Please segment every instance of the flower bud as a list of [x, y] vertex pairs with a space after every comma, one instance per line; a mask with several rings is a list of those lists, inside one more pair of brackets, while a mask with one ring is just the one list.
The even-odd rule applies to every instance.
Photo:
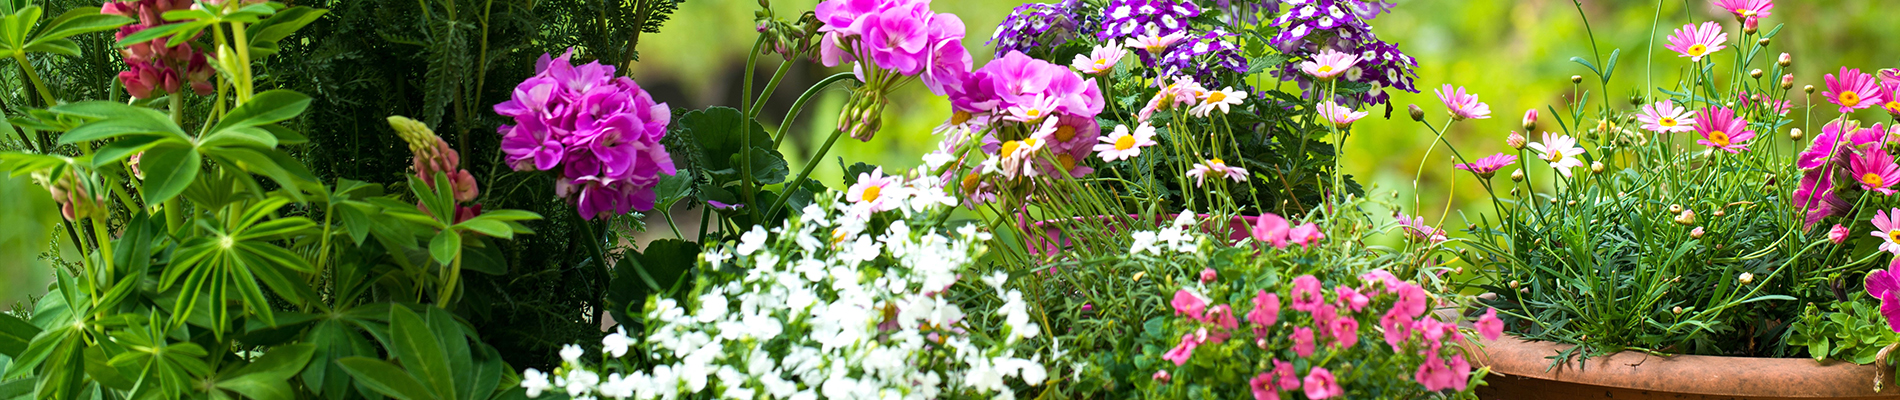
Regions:
[[1672, 204], [1669, 209], [1669, 213], [1674, 214], [1680, 213], [1683, 211], [1683, 207], [1679, 204]]
[[[1535, 131], [1539, 117], [1539, 114], [1537, 110], [1533, 108], [1526, 111], [1522, 120], [1522, 125], [1526, 132]], [[1520, 149], [1521, 149], [1521, 146], [1513, 146]], [[1515, 131], [1512, 135], [1516, 135]]]
[[[1527, 145], [1527, 138], [1517, 132], [1511, 132], [1506, 141], [1507, 145], [1512, 148], [1517, 150], [1521, 150]], [[1530, 125], [1528, 122], [1526, 126]]]
[[1725, 210], [1721, 208], [1718, 208], [1712, 211], [1712, 215], [1716, 217], [1721, 217], [1725, 215]]
[[1794, 77], [1792, 74], [1785, 74], [1782, 78], [1780, 84], [1781, 89], [1785, 90], [1789, 90], [1793, 87]]
[[1738, 276], [1738, 280], [1742, 285], [1751, 284], [1754, 278], [1754, 274], [1747, 272], [1743, 272]]
[[1573, 84], [1580, 84], [1582, 81], [1583, 77], [1580, 75], [1573, 75], [1570, 79]]
[[1672, 310], [1673, 314], [1680, 315], [1684, 312], [1683, 308], [1679, 306], [1675, 306]]
[[1509, 288], [1516, 289], [1520, 287], [1520, 282], [1516, 280], [1513, 280], [1508, 283]]
[[1205, 284], [1207, 283], [1211, 283], [1217, 279], [1217, 271], [1211, 268], [1205, 268], [1200, 272], [1199, 276], [1201, 283]]
[[1159, 370], [1153, 374], [1153, 379], [1160, 382], [1165, 383], [1169, 382], [1171, 379], [1171, 375], [1165, 370]]
[[1413, 104], [1408, 106], [1408, 112], [1411, 118], [1415, 121], [1422, 122], [1424, 117], [1424, 113], [1421, 107], [1415, 104]]
[[1812, 85], [1805, 85], [1803, 89], [1803, 91], [1807, 94], [1813, 94], [1816, 88]]
[[1771, 38], [1762, 38], [1757, 41], [1757, 44], [1764, 47], [1769, 45], [1772, 43]]
[[1686, 226], [1695, 224], [1696, 220], [1696, 213], [1692, 210], [1684, 210], [1674, 218], [1674, 222]]
[[1593, 173], [1600, 174], [1604, 171], [1605, 165], [1599, 161], [1593, 161], [1590, 167]]
[[1792, 62], [1792, 58], [1790, 54], [1786, 53], [1781, 53], [1777, 60], [1778, 65], [1785, 68], [1790, 66]]
[[1699, 239], [1703, 237], [1705, 233], [1705, 231], [1703, 227], [1698, 226], [1690, 232], [1690, 236], [1695, 239]]
[[1744, 33], [1749, 34], [1754, 34], [1758, 32], [1759, 28], [1759, 24], [1758, 19], [1751, 18], [1743, 21], [1743, 29]]
[[1568, 206], [1574, 206], [1577, 204], [1575, 200], [1567, 200], [1569, 201], [1565, 201], [1565, 205]]
[[1764, 73], [1761, 69], [1754, 69], [1750, 71], [1750, 77], [1758, 79], [1762, 77]]

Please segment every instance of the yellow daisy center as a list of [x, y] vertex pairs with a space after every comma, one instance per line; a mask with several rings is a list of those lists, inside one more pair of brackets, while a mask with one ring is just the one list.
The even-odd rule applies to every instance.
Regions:
[[1548, 160], [1551, 163], [1555, 163], [1563, 161], [1565, 159], [1565, 155], [1560, 151], [1556, 151], [1554, 150], [1549, 153]]
[[1730, 145], [1730, 137], [1724, 131], [1713, 131], [1708, 134], [1708, 139], [1719, 146], [1726, 146]]
[[1072, 127], [1068, 126], [1059, 126], [1054, 135], [1060, 141], [1066, 143], [1073, 139], [1076, 134], [1076, 130]]
[[1102, 67], [1106, 67], [1108, 62], [1108, 59], [1103, 58], [1105, 59], [1099, 59], [1095, 60], [1094, 65], [1099, 68]]
[[1844, 91], [1838, 95], [1841, 104], [1845, 106], [1852, 106], [1857, 104], [1861, 101], [1861, 97], [1856, 93], [1852, 91]]
[[962, 180], [961, 185], [965, 193], [974, 193], [979, 186], [981, 177], [980, 173], [973, 172], [966, 175]]
[[1696, 44], [1689, 47], [1685, 53], [1691, 57], [1700, 56], [1707, 52], [1707, 46], [1700, 44]]
[[1115, 140], [1114, 145], [1115, 150], [1127, 150], [1134, 147], [1136, 143], [1136, 139], [1130, 135], [1124, 135]]
[[1014, 154], [1017, 149], [1021, 147], [1023, 143], [1019, 141], [1008, 141], [1002, 145], [1000, 153], [1003, 156], [1008, 156]]
[[1889, 230], [1888, 235], [1889, 241], [1897, 243], [1900, 243], [1900, 229]]
[[1734, 9], [1733, 12], [1744, 17], [1752, 16], [1756, 14], [1753, 10], [1742, 8]]
[[1032, 118], [1039, 118], [1043, 116], [1043, 111], [1039, 109], [1031, 108], [1025, 112], [1026, 116]]
[[1062, 154], [1057, 157], [1058, 162], [1065, 171], [1072, 170], [1076, 167], [1076, 160], [1071, 154]]
[[1862, 183], [1874, 187], [1884, 187], [1884, 179], [1880, 174], [1870, 172], [1863, 175], [1861, 178]]
[[951, 120], [952, 124], [960, 125], [965, 123], [974, 117], [971, 113], [964, 111], [955, 111], [953, 115]]
[[1214, 158], [1209, 160], [1209, 166], [1213, 168], [1224, 168], [1225, 166], [1224, 161], [1218, 158]]
[[876, 200], [881, 193], [881, 186], [868, 186], [862, 191], [861, 201], [866, 202], [870, 202]]
[[1226, 93], [1215, 91], [1217, 92], [1209, 92], [1207, 96], [1207, 103], [1219, 103], [1224, 101], [1227, 97]]
[[1885, 104], [1883, 108], [1891, 113], [1900, 113], [1900, 100], [1894, 100], [1896, 101], [1891, 101]]
[[1332, 65], [1322, 65], [1317, 69], [1319, 73], [1329, 73], [1334, 71], [1335, 69]]
[[1670, 118], [1666, 117], [1658, 120], [1658, 125], [1665, 127], [1673, 127], [1678, 125], [1680, 123], [1674, 118]]

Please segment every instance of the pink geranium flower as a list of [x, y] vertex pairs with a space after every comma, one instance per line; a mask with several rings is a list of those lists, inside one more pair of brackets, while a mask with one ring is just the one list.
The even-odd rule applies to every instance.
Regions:
[[1277, 386], [1282, 390], [1295, 390], [1300, 388], [1301, 382], [1296, 369], [1292, 363], [1286, 361], [1275, 359], [1273, 362], [1273, 372], [1277, 379]]
[[1316, 111], [1320, 117], [1338, 129], [1348, 129], [1353, 123], [1370, 114], [1367, 112], [1357, 112], [1350, 108], [1342, 106], [1332, 101], [1328, 101], [1319, 104]]
[[1883, 241], [1878, 250], [1900, 255], [1900, 207], [1886, 211], [1878, 211], [1871, 221], [1876, 230], [1870, 233]]
[[1698, 132], [1703, 138], [1696, 143], [1731, 153], [1737, 153], [1748, 150], [1747, 141], [1755, 137], [1755, 131], [1749, 130], [1746, 119], [1737, 118], [1732, 110], [1725, 108], [1718, 108], [1710, 110], [1703, 110], [1697, 114], [1695, 125]]
[[1891, 187], [1896, 183], [1900, 183], [1900, 165], [1896, 165], [1892, 157], [1884, 151], [1868, 151], [1863, 154], [1850, 154], [1849, 159], [1850, 173], [1859, 184], [1862, 189], [1892, 195], [1896, 191]]
[[1487, 308], [1486, 313], [1475, 322], [1475, 326], [1481, 337], [1487, 340], [1497, 340], [1502, 334], [1504, 327], [1503, 323], [1497, 316], [1496, 308]]
[[1532, 142], [1528, 146], [1539, 153], [1539, 158], [1548, 162], [1552, 167], [1566, 177], [1572, 176], [1570, 169], [1584, 165], [1580, 156], [1584, 154], [1585, 150], [1578, 146], [1575, 139], [1566, 135], [1543, 132], [1543, 142]]
[[1882, 88], [1873, 75], [1868, 74], [1856, 69], [1842, 67], [1839, 74], [1828, 74], [1824, 76], [1826, 88], [1822, 95], [1833, 103], [1840, 106], [1839, 112], [1846, 113], [1861, 109], [1869, 108], [1882, 103]]
[[1304, 381], [1304, 387], [1305, 393], [1309, 399], [1318, 400], [1343, 395], [1344, 391], [1337, 383], [1331, 372], [1322, 367], [1312, 367]]
[[1479, 101], [1477, 95], [1466, 93], [1464, 88], [1460, 87], [1455, 88], [1451, 84], [1446, 84], [1434, 91], [1444, 104], [1448, 107], [1448, 111], [1455, 120], [1473, 119], [1488, 119], [1490, 115], [1490, 109], [1488, 105]]
[[1453, 167], [1456, 169], [1470, 171], [1482, 178], [1489, 178], [1504, 167], [1514, 164], [1517, 160], [1517, 156], [1501, 153], [1482, 158], [1472, 163], [1458, 164]]
[[1685, 120], [1688, 115], [1688, 110], [1676, 106], [1673, 100], [1665, 99], [1660, 102], [1644, 105], [1637, 118], [1643, 124], [1641, 128], [1659, 133], [1671, 133], [1688, 132], [1694, 129], [1694, 120]]
[[1302, 71], [1321, 81], [1329, 81], [1351, 69], [1360, 60], [1358, 56], [1351, 54], [1343, 53], [1330, 49], [1326, 49], [1313, 56], [1312, 60], [1301, 63], [1300, 67]]
[[1722, 30], [1721, 26], [1714, 22], [1705, 22], [1699, 25], [1686, 25], [1676, 30], [1668, 38], [1669, 43], [1664, 47], [1680, 53], [1680, 57], [1687, 57], [1696, 62], [1702, 61], [1703, 57], [1726, 48], [1727, 35]]

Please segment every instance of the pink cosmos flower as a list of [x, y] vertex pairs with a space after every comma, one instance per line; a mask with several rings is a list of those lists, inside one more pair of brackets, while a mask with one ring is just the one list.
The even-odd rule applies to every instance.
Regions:
[[1326, 302], [1321, 291], [1321, 284], [1317, 278], [1311, 275], [1302, 275], [1294, 279], [1293, 283], [1291, 308], [1297, 311], [1312, 312], [1320, 308]]
[[1451, 84], [1446, 84], [1434, 91], [1447, 107], [1450, 114], [1455, 120], [1474, 119], [1488, 119], [1490, 115], [1490, 109], [1488, 105], [1479, 101], [1477, 95], [1466, 93], [1464, 88], [1458, 86], [1455, 90]]
[[1863, 154], [1849, 154], [1849, 170], [1851, 174], [1862, 189], [1892, 195], [1896, 191], [1891, 187], [1896, 183], [1900, 183], [1900, 165], [1896, 165], [1892, 156], [1884, 151], [1868, 151]]
[[1772, 0], [1716, 0], [1712, 3], [1717, 7], [1732, 13], [1738, 21], [1754, 20], [1763, 17], [1772, 15], [1771, 11], [1774, 7]]
[[1841, 224], [1835, 224], [1830, 230], [1828, 234], [1828, 239], [1833, 243], [1838, 245], [1844, 243], [1852, 233], [1848, 228]]
[[1318, 105], [1316, 111], [1321, 118], [1335, 127], [1342, 130], [1347, 129], [1356, 121], [1368, 115], [1368, 112], [1357, 112], [1350, 108], [1345, 107], [1329, 100]]
[[1277, 321], [1280, 305], [1280, 299], [1276, 294], [1268, 292], [1264, 290], [1260, 290], [1252, 300], [1253, 309], [1247, 313], [1246, 319], [1250, 322], [1265, 327], [1274, 325]]
[[1209, 159], [1201, 163], [1195, 164], [1194, 168], [1187, 172], [1187, 176], [1196, 178], [1197, 186], [1204, 185], [1205, 177], [1211, 174], [1217, 177], [1224, 175], [1225, 177], [1237, 182], [1247, 182], [1247, 171], [1239, 167], [1229, 166], [1222, 160], [1218, 158], [1213, 159]]
[[1889, 268], [1885, 270], [1875, 270], [1869, 273], [1865, 279], [1866, 290], [1873, 297], [1881, 301], [1880, 312], [1888, 322], [1891, 329], [1900, 332], [1900, 258], [1896, 258], [1895, 262], [1890, 264]]
[[1878, 250], [1900, 255], [1900, 207], [1886, 211], [1878, 211], [1875, 217], [1871, 221], [1876, 229], [1870, 234], [1883, 240]]
[[846, 199], [853, 203], [867, 206], [871, 212], [880, 212], [892, 210], [898, 208], [902, 202], [899, 196], [886, 196], [890, 190], [901, 185], [901, 178], [894, 176], [887, 176], [883, 174], [881, 166], [869, 173], [860, 173], [855, 184], [848, 188]]
[[1756, 133], [1748, 128], [1748, 121], [1736, 117], [1733, 110], [1726, 108], [1719, 108], [1711, 110], [1704, 110], [1697, 113], [1695, 123], [1697, 131], [1703, 138], [1696, 143], [1731, 153], [1737, 153], [1748, 150], [1747, 141], [1755, 137]]
[[1873, 75], [1862, 72], [1858, 69], [1850, 69], [1846, 67], [1842, 67], [1839, 74], [1828, 74], [1824, 76], [1826, 88], [1822, 95], [1833, 103], [1840, 106], [1839, 111], [1843, 113], [1849, 113], [1855, 110], [1869, 108], [1882, 103], [1882, 88]]
[[1204, 344], [1207, 338], [1207, 332], [1205, 328], [1202, 328], [1194, 333], [1184, 334], [1179, 344], [1165, 353], [1164, 352], [1163, 359], [1173, 362], [1178, 366], [1184, 365], [1192, 356], [1194, 351], [1199, 345]]
[[1293, 227], [1288, 233], [1288, 239], [1290, 243], [1299, 245], [1304, 247], [1316, 244], [1326, 237], [1314, 223], [1307, 223]]
[[1076, 55], [1072, 62], [1071, 67], [1087, 75], [1103, 75], [1114, 70], [1115, 66], [1127, 55], [1127, 50], [1122, 47], [1102, 45], [1094, 47], [1090, 53], [1086, 55], [1080, 54]]
[[1504, 167], [1514, 164], [1517, 160], [1517, 156], [1501, 153], [1482, 158], [1472, 163], [1458, 164], [1453, 167], [1456, 169], [1470, 171], [1482, 178], [1489, 178]]
[[1264, 213], [1255, 219], [1255, 223], [1250, 229], [1250, 234], [1255, 241], [1262, 243], [1268, 243], [1279, 249], [1284, 249], [1288, 246], [1290, 228], [1287, 220], [1275, 214], [1269, 213]]
[[1330, 49], [1326, 49], [1313, 56], [1312, 60], [1300, 63], [1301, 70], [1319, 81], [1329, 81], [1353, 68], [1360, 59], [1357, 55], [1343, 53]]
[[1299, 357], [1304, 358], [1311, 357], [1315, 350], [1315, 342], [1314, 331], [1306, 327], [1297, 327], [1291, 335], [1291, 339], [1293, 343], [1292, 349]]
[[1504, 327], [1503, 323], [1497, 316], [1496, 309], [1492, 308], [1487, 308], [1486, 313], [1476, 321], [1475, 326], [1481, 336], [1487, 340], [1497, 340], [1502, 334]]
[[1408, 217], [1400, 213], [1396, 218], [1404, 231], [1410, 234], [1416, 239], [1435, 244], [1444, 242], [1449, 240], [1446, 232], [1441, 229], [1429, 225], [1422, 216], [1418, 217]]
[[1311, 369], [1304, 380], [1304, 391], [1309, 399], [1317, 400], [1330, 398], [1343, 395], [1344, 391], [1337, 383], [1331, 372], [1324, 368], [1315, 366]]
[[1274, 378], [1271, 373], [1263, 372], [1254, 377], [1249, 380], [1249, 386], [1252, 394], [1255, 400], [1280, 400], [1278, 390], [1274, 388], [1273, 383]]
[[1094, 146], [1093, 150], [1097, 152], [1104, 162], [1109, 162], [1129, 159], [1140, 156], [1142, 149], [1158, 144], [1154, 139], [1156, 129], [1143, 122], [1131, 133], [1126, 125], [1118, 125], [1111, 135], [1098, 137], [1099, 143]]
[[1686, 25], [1676, 30], [1668, 38], [1669, 42], [1665, 47], [1670, 50], [1680, 53], [1679, 57], [1688, 57], [1694, 62], [1699, 62], [1707, 55], [1726, 48], [1725, 44], [1727, 37], [1720, 25], [1712, 21], [1696, 25]]
[[1661, 101], [1643, 106], [1637, 120], [1643, 123], [1642, 128], [1648, 130], [1659, 133], [1671, 133], [1688, 132], [1694, 130], [1694, 120], [1684, 120], [1688, 116], [1688, 110], [1676, 107], [1672, 99], [1665, 99]]
[[1204, 311], [1207, 304], [1201, 297], [1185, 289], [1179, 289], [1173, 296], [1171, 303], [1175, 310], [1176, 315], [1185, 315], [1196, 320], [1200, 320], [1204, 319]]

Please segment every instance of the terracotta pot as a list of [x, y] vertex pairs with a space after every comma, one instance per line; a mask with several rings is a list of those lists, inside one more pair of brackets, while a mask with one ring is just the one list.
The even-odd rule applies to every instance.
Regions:
[[1508, 335], [1496, 341], [1484, 341], [1477, 365], [1491, 367], [1493, 375], [1485, 377], [1490, 386], [1477, 389], [1480, 398], [1501, 400], [1624, 399], [1900, 399], [1900, 387], [1895, 387], [1892, 374], [1885, 374], [1881, 392], [1875, 392], [1876, 366], [1837, 361], [1817, 362], [1808, 358], [1755, 358], [1681, 355], [1664, 357], [1638, 352], [1625, 352], [1590, 358], [1584, 362], [1574, 360], [1550, 370], [1552, 357], [1570, 346], [1548, 342], [1528, 342]]

